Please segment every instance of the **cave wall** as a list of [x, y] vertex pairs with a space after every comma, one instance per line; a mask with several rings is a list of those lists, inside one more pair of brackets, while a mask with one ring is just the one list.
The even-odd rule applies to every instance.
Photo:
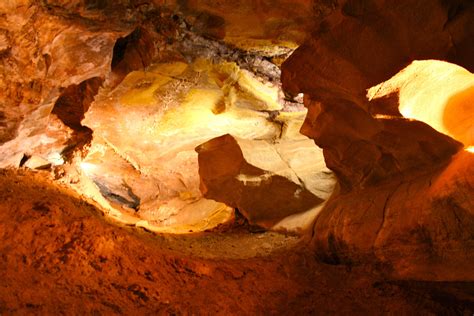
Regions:
[[[85, 85], [87, 80], [94, 78], [105, 78], [110, 71], [113, 47], [117, 39], [133, 31], [133, 22], [122, 20], [118, 12], [105, 18], [104, 14], [96, 11], [90, 12], [90, 16], [83, 16], [58, 5], [45, 2], [38, 3], [27, 1], [7, 1], [0, 4], [0, 33], [4, 34], [5, 41], [4, 48], [0, 57], [0, 84], [3, 88], [3, 92], [0, 96], [0, 112], [5, 122], [0, 127], [0, 152], [3, 158], [1, 163], [2, 167], [17, 166], [23, 155], [40, 154], [47, 155], [53, 153], [59, 155], [66, 143], [62, 135], [69, 130], [56, 116], [50, 115], [58, 99], [62, 102], [75, 86]], [[52, 123], [57, 121], [58, 128], [51, 130]], [[40, 148], [49, 147], [49, 153]]]
[[[105, 85], [117, 85], [128, 72], [148, 66], [155, 59], [176, 59], [176, 56], [166, 56], [166, 47], [174, 44], [182, 34], [177, 34], [177, 27], [186, 27], [196, 34], [215, 39], [225, 39], [228, 43], [238, 45], [246, 49], [254, 49], [257, 55], [261, 54], [278, 59], [292, 51], [297, 43], [301, 43], [314, 20], [327, 14], [334, 8], [331, 1], [314, 2], [310, 1], [300, 1], [291, 7], [291, 15], [287, 15], [288, 1], [281, 1], [277, 3], [245, 1], [236, 4], [231, 1], [220, 1], [218, 7], [207, 1], [155, 0], [151, 1], [131, 0], [112, 1], [106, 0], [77, 0], [73, 1], [53, 0], [42, 1], [22, 0], [11, 0], [0, 3], [0, 85], [5, 88], [0, 98], [0, 151], [4, 157], [2, 166], [17, 166], [24, 152], [32, 154], [42, 141], [38, 135], [47, 129], [50, 114], [58, 98], [68, 93], [67, 89], [96, 77], [105, 80]], [[265, 65], [267, 61], [263, 60], [259, 63]], [[202, 46], [211, 44], [203, 41]], [[281, 49], [274, 48], [281, 44]], [[262, 22], [263, 28], [258, 27]]]
[[474, 67], [472, 37], [474, 14], [474, 6], [469, 1], [345, 1], [313, 31], [311, 36], [283, 65], [282, 79], [284, 88], [291, 96], [303, 92], [309, 112], [302, 131], [323, 148], [327, 166], [335, 172], [341, 185], [341, 191], [333, 196], [316, 220], [312, 242], [318, 256], [327, 262], [352, 264], [357, 262], [375, 260], [385, 264], [390, 274], [404, 278], [438, 279], [470, 279], [474, 277], [468, 268], [472, 263], [470, 252], [474, 235], [472, 222], [474, 214], [472, 202], [472, 155], [459, 141], [438, 132], [424, 122], [404, 118], [398, 110], [399, 100], [398, 90], [380, 99], [369, 101], [366, 96], [368, 88], [388, 79], [416, 59], [442, 59], [457, 64], [472, 72]]

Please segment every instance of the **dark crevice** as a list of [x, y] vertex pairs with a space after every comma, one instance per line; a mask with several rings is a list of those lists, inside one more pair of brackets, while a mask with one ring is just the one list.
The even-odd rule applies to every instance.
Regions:
[[119, 205], [127, 207], [136, 211], [138, 211], [141, 203], [140, 199], [124, 181], [121, 188], [125, 191], [121, 192], [114, 192], [112, 188], [109, 188], [106, 183], [101, 182], [97, 179], [92, 180], [97, 186], [104, 197], [111, 202], [119, 204]]
[[30, 157], [29, 155], [23, 155], [22, 159], [21, 160], [19, 165], [20, 167], [23, 166]]
[[73, 130], [73, 133], [62, 153], [63, 156], [67, 159], [71, 158], [71, 156], [76, 149], [80, 149], [89, 144], [92, 138], [92, 130], [82, 125], [81, 122], [98, 92], [103, 82], [103, 79], [96, 77], [84, 81], [77, 85], [72, 85], [66, 88], [56, 102], [53, 108], [52, 113], [56, 115], [64, 124]]
[[88, 110], [90, 105], [93, 101], [103, 81], [101, 78], [95, 77], [82, 82], [78, 85], [72, 85], [66, 88], [56, 102], [53, 109], [52, 113], [57, 115], [60, 120], [67, 126], [74, 130], [79, 130], [83, 129], [81, 122], [84, 117], [84, 115]]
[[108, 4], [108, 1], [106, 0], [85, 0], [85, 6], [86, 10], [101, 10], [106, 8]]
[[220, 224], [220, 225], [208, 231], [211, 232], [223, 232], [230, 233], [228, 232], [239, 233], [247, 233], [258, 234], [263, 233], [267, 231], [266, 229], [259, 226], [250, 224], [247, 218], [242, 214], [238, 208], [234, 208], [234, 216], [235, 216], [233, 221], [229, 223]]
[[139, 27], [125, 37], [119, 38], [116, 42], [114, 47], [111, 65], [111, 69], [115, 76], [114, 83], [118, 84], [129, 72], [145, 68], [151, 64], [152, 60], [156, 53], [153, 37], [149, 31]]
[[375, 247], [375, 244], [383, 228], [385, 223], [386, 223], [387, 215], [389, 204], [392, 198], [393, 197], [404, 182], [400, 181], [394, 189], [388, 194], [384, 203], [383, 210], [382, 208], [381, 222], [376, 232], [373, 246]]

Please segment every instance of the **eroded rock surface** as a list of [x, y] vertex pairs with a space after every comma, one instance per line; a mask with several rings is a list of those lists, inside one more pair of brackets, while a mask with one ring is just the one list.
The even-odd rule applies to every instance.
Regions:
[[275, 47], [280, 47], [279, 54], [285, 54], [287, 49], [303, 42], [314, 23], [332, 11], [335, 7], [335, 1], [312, 1], [304, 0], [290, 1], [286, 0], [278, 1], [258, 1], [248, 0], [236, 2], [232, 1], [220, 1], [217, 6], [214, 1], [204, 0], [189, 0], [180, 2], [180, 8], [186, 15], [195, 32], [211, 37], [220, 38], [241, 48], [266, 52], [271, 55], [279, 55]]
[[[269, 219], [255, 218], [265, 226], [300, 223], [294, 216], [305, 214], [305, 223], [320, 212], [312, 237], [318, 256], [332, 262], [351, 263], [373, 258], [388, 265], [397, 277], [432, 279], [472, 279], [469, 268], [450, 269], [453, 264], [468, 268], [472, 237], [471, 170], [472, 141], [470, 76], [474, 68], [473, 24], [474, 6], [470, 0], [334, 1], [219, 1], [219, 6], [209, 1], [118, 1], [60, 0], [43, 1], [13, 0], [0, 2], [0, 85], [5, 88], [0, 96], [0, 167], [17, 166], [36, 160], [51, 164], [57, 176], [91, 196], [123, 222], [145, 227], [174, 227], [180, 231], [205, 230], [232, 219], [232, 208], [201, 197], [195, 146], [229, 133], [241, 142], [238, 147], [246, 164], [257, 164], [241, 143], [270, 144], [289, 168], [282, 180], [296, 193], [295, 184], [308, 194], [308, 199], [288, 201], [298, 204], [327, 198], [332, 190], [331, 181], [304, 166], [315, 164], [326, 172], [320, 155], [309, 162], [293, 147], [306, 148], [309, 142], [298, 134], [304, 109], [289, 100], [303, 92], [309, 113], [302, 131], [323, 148], [325, 161], [338, 177], [341, 190], [327, 202], [303, 212], [307, 206], [289, 209], [277, 215], [262, 211]], [[367, 90], [392, 77], [415, 59], [440, 59], [455, 63], [467, 70], [450, 72], [445, 83], [461, 80], [453, 103], [459, 115], [450, 115], [438, 126], [422, 114], [410, 115], [406, 110], [416, 108], [404, 102], [404, 89], [445, 96], [445, 86], [428, 68], [408, 70], [367, 98]], [[280, 92], [278, 64], [306, 37], [305, 43], [283, 65], [283, 80], [287, 101]], [[421, 104], [415, 109], [430, 109], [425, 99], [415, 95], [408, 98]], [[411, 72], [433, 85], [428, 88], [411, 77]], [[438, 96], [433, 108], [443, 108], [442, 98]], [[55, 167], [67, 162], [63, 169]]]
[[[95, 131], [88, 154], [80, 165], [83, 173], [98, 186], [101, 195], [114, 205], [123, 205], [128, 215], [137, 217], [131, 223], [142, 226], [174, 227], [176, 232], [185, 232], [208, 229], [233, 219], [232, 212], [222, 202], [234, 207], [242, 205], [233, 201], [210, 195], [204, 196], [218, 202], [203, 198], [199, 185], [198, 158], [195, 147], [213, 138], [229, 133], [248, 142], [248, 152], [261, 148], [272, 154], [269, 161], [279, 160], [287, 172], [271, 185], [277, 190], [278, 185], [291, 186], [292, 192], [280, 196], [281, 205], [287, 204], [284, 211], [272, 208], [257, 207], [254, 216], [248, 216], [252, 223], [259, 223], [268, 228], [287, 216], [305, 211], [322, 201], [308, 191], [298, 178], [297, 173], [303, 173], [306, 181], [326, 198], [332, 191], [333, 180], [330, 172], [322, 164], [314, 164], [315, 168], [304, 166], [300, 157], [305, 154], [310, 154], [307, 158], [321, 161], [322, 155], [312, 141], [298, 133], [306, 112], [299, 104], [286, 102], [278, 85], [268, 82], [231, 62], [212, 63], [208, 60], [198, 58], [192, 63], [181, 61], [153, 64], [144, 71], [132, 71], [117, 87], [102, 89], [81, 123]], [[259, 196], [246, 195], [246, 205], [244, 214], [251, 214], [250, 204], [271, 199], [278, 191], [267, 191], [263, 184], [259, 189]], [[327, 182], [322, 181], [321, 187], [310, 178], [324, 169]], [[308, 150], [303, 154], [296, 149], [301, 145]], [[285, 164], [279, 155], [278, 150], [285, 156]], [[265, 156], [259, 159], [264, 162]]]
[[[292, 169], [292, 165], [298, 164], [296, 155], [285, 156], [288, 151], [285, 142], [275, 146], [265, 140], [246, 140], [235, 138], [229, 135], [225, 135], [208, 141], [195, 149], [199, 154], [199, 172], [201, 179], [201, 190], [206, 197], [223, 202], [237, 208], [249, 219], [250, 223], [269, 228], [286, 217], [312, 209], [323, 202], [329, 192], [321, 192], [322, 188], [332, 192], [333, 181], [328, 170], [314, 168]], [[306, 155], [308, 159], [323, 159], [320, 151], [307, 138], [306, 143], [302, 142], [297, 143], [301, 155]], [[310, 178], [313, 182], [304, 183], [304, 178]]]
[[[224, 1], [219, 8], [204, 1], [69, 1], [55, 0], [38, 2], [14, 0], [0, 4], [0, 14], [6, 18], [0, 21], [0, 84], [6, 88], [0, 99], [0, 167], [50, 167], [58, 177], [87, 196], [93, 198], [111, 215], [122, 222], [151, 229], [161, 227], [158, 231], [191, 232], [209, 229], [233, 220], [233, 210], [222, 203], [203, 198], [200, 193], [196, 145], [230, 132], [240, 138], [265, 140], [276, 146], [275, 140], [285, 139], [288, 146], [285, 159], [293, 162], [295, 172], [304, 172], [306, 168], [301, 158], [293, 159], [299, 152], [290, 148], [293, 140], [301, 141], [299, 130], [306, 111], [300, 104], [286, 100], [280, 89], [280, 70], [277, 65], [302, 41], [313, 17], [326, 15], [333, 7], [331, 3], [317, 5], [303, 0], [290, 7], [294, 15], [287, 15], [288, 1], [272, 5], [262, 2], [242, 2], [232, 13], [226, 9], [236, 6], [234, 2]], [[257, 26], [241, 34], [243, 20]], [[320, 189], [324, 196], [332, 191], [331, 184]], [[308, 175], [305, 182], [314, 182]]]
[[[288, 94], [305, 93], [305, 103], [309, 111], [302, 132], [312, 138], [323, 149], [326, 163], [336, 174], [341, 185], [341, 191], [330, 199], [315, 222], [313, 244], [319, 256], [333, 263], [352, 263], [367, 260], [382, 261], [390, 267], [389, 273], [401, 277], [429, 279], [473, 279], [472, 270], [465, 267], [474, 264], [469, 254], [473, 250], [472, 213], [472, 154], [457, 140], [468, 143], [473, 124], [469, 123], [470, 93], [466, 93], [456, 105], [468, 109], [464, 116], [462, 108], [454, 111], [448, 123], [462, 129], [462, 133], [431, 123], [425, 116], [439, 116], [445, 100], [445, 94], [470, 85], [469, 73], [454, 66], [447, 73], [433, 73], [433, 66], [411, 70], [429, 62], [416, 62], [387, 85], [383, 84], [370, 91], [381, 98], [366, 99], [367, 89], [388, 79], [416, 59], [441, 59], [456, 63], [470, 71], [474, 68], [472, 54], [474, 47], [471, 40], [474, 7], [469, 1], [395, 1], [344, 1], [338, 10], [325, 19], [306, 42], [283, 65], [282, 82]], [[412, 113], [424, 108], [423, 114], [406, 117], [422, 120], [418, 121], [402, 117], [410, 101], [417, 102], [412, 104]], [[432, 103], [420, 95], [440, 96]], [[409, 99], [403, 99], [403, 92], [416, 91]], [[439, 76], [443, 77], [446, 85], [441, 82]]]
[[448, 164], [431, 171], [415, 171], [410, 174], [395, 177], [377, 185], [365, 188], [359, 188], [331, 199], [320, 214], [314, 228], [316, 233], [313, 242], [319, 256], [332, 263], [356, 263], [369, 260], [384, 262], [389, 272], [398, 278], [430, 280], [474, 280], [472, 269], [472, 250], [474, 246], [474, 208], [472, 194], [474, 155], [463, 150]]
[[[67, 142], [58, 143], [55, 136], [49, 138], [44, 136], [47, 132], [55, 119], [50, 114], [63, 89], [95, 77], [104, 77], [108, 74], [114, 45], [117, 38], [130, 32], [130, 23], [116, 23], [118, 19], [116, 15], [110, 16], [110, 20], [104, 21], [99, 18], [84, 20], [77, 16], [64, 16], [63, 12], [58, 12], [49, 8], [46, 4], [36, 4], [28, 5], [30, 1], [9, 1], [0, 8], [0, 32], [6, 47], [0, 57], [0, 85], [4, 88], [0, 98], [0, 118], [6, 122], [0, 125], [0, 154], [3, 158], [0, 166], [16, 166], [14, 156], [37, 154], [41, 147], [46, 147], [52, 143], [57, 142], [57, 146], [46, 155], [42, 152], [43, 158], [48, 159], [48, 154], [60, 155]], [[59, 128], [60, 133], [67, 128]]]

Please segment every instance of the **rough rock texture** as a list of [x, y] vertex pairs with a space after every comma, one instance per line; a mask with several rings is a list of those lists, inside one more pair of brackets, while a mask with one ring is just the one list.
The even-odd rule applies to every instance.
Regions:
[[111, 15], [109, 20], [104, 20], [99, 17], [85, 18], [75, 15], [68, 15], [60, 9], [54, 9], [46, 4], [36, 4], [28, 5], [29, 1], [8, 1], [0, 6], [0, 33], [7, 42], [6, 48], [0, 56], [0, 85], [4, 88], [0, 98], [0, 119], [5, 122], [0, 125], [0, 151], [2, 158], [2, 166], [11, 165], [7, 158], [25, 153], [30, 155], [39, 147], [55, 141], [42, 136], [53, 119], [50, 114], [63, 89], [96, 77], [104, 77], [109, 71], [114, 45], [117, 38], [126, 34], [131, 26], [129, 22], [117, 23], [117, 15]]
[[382, 116], [375, 118], [361, 108], [346, 100], [326, 100], [322, 102], [315, 101], [307, 97], [306, 102], [309, 112], [301, 132], [314, 139], [323, 150], [327, 166], [335, 172], [341, 184], [343, 191], [348, 191], [354, 188], [374, 185], [378, 182], [394, 175], [418, 168], [428, 167], [447, 160], [461, 148], [461, 144], [447, 136], [437, 132], [424, 123], [403, 118]]
[[[284, 147], [284, 143], [277, 147], [266, 141], [260, 140], [246, 140], [235, 138], [229, 135], [225, 135], [208, 141], [195, 149], [199, 155], [199, 173], [201, 180], [201, 190], [206, 197], [223, 202], [239, 209], [251, 224], [256, 224], [269, 228], [288, 216], [306, 211], [322, 203], [323, 199], [314, 194], [322, 187], [331, 187], [333, 183], [331, 178], [313, 182], [311, 188], [304, 182], [304, 178], [318, 177], [318, 173], [324, 173], [324, 169], [307, 168], [306, 170], [292, 170], [290, 160], [297, 165], [297, 157], [291, 154], [288, 161], [282, 154]], [[313, 156], [310, 158], [322, 158], [317, 149], [307, 140], [309, 144], [305, 147], [300, 141], [300, 155]]]
[[[416, 59], [441, 59], [457, 64], [472, 72], [474, 68], [472, 39], [474, 6], [471, 1], [411, 0], [392, 1], [376, 0], [347, 0], [340, 3], [340, 8], [323, 21], [308, 40], [285, 63], [283, 68], [288, 70], [282, 76], [287, 92], [295, 94], [302, 92], [322, 97], [331, 95], [344, 98], [362, 105], [365, 101], [365, 90], [389, 78]], [[299, 77], [297, 73], [305, 73]]]
[[472, 252], [474, 245], [474, 203], [472, 196], [474, 165], [474, 155], [462, 150], [448, 165], [444, 165], [434, 170], [416, 171], [406, 175], [393, 177], [375, 186], [355, 189], [350, 192], [333, 197], [321, 212], [314, 227], [315, 233], [313, 240], [318, 255], [326, 261], [334, 263], [350, 262], [354, 263], [366, 260], [379, 261], [386, 265], [386, 269], [397, 278], [425, 280], [474, 280]]
[[[199, 188], [198, 159], [194, 148], [210, 139], [229, 133], [247, 140], [259, 139], [281, 160], [274, 148], [278, 140], [287, 161], [292, 161], [296, 169], [305, 170], [298, 162], [298, 151], [291, 148], [291, 143], [306, 140], [305, 146], [316, 162], [322, 160], [322, 154], [313, 143], [298, 132], [307, 111], [298, 104], [285, 101], [277, 83], [270, 83], [231, 62], [214, 63], [199, 57], [192, 64], [181, 61], [169, 61], [165, 63], [153, 63], [145, 70], [130, 72], [118, 85], [101, 89], [81, 123], [94, 131], [92, 142], [87, 154], [80, 164], [83, 174], [94, 182], [98, 189], [92, 195], [95, 199], [102, 194], [110, 203], [104, 203], [107, 209], [121, 205], [128, 209], [128, 215], [137, 217], [129, 223], [143, 226], [145, 222], [160, 227], [175, 227], [176, 232], [188, 232], [212, 228], [234, 218], [226, 205], [203, 198]], [[292, 202], [293, 192], [285, 197], [288, 201], [287, 211], [273, 216], [267, 209], [259, 218], [258, 223], [267, 221], [266, 227], [287, 215], [304, 211], [317, 204], [313, 199], [307, 199], [306, 207], [289, 210], [299, 201], [312, 196], [303, 194]], [[331, 192], [332, 177], [324, 165], [314, 164], [309, 173], [313, 175], [323, 170], [327, 172], [328, 181], [320, 190]], [[262, 186], [259, 200], [268, 200], [273, 192], [265, 192]], [[284, 164], [300, 186], [299, 181], [291, 168]], [[225, 199], [214, 199], [220, 202], [231, 202]], [[310, 177], [307, 173], [307, 182], [311, 183]]]
[[[370, 102], [366, 97], [367, 89], [391, 77], [415, 59], [442, 59], [456, 63], [470, 71], [474, 68], [472, 37], [474, 14], [474, 7], [471, 1], [349, 1], [342, 2], [340, 8], [323, 21], [308, 40], [283, 64], [282, 82], [288, 94], [305, 93], [305, 105], [310, 109], [302, 131], [323, 148], [326, 163], [336, 174], [341, 184], [341, 192], [330, 200], [316, 221], [313, 238], [313, 244], [319, 256], [334, 263], [377, 259], [387, 264], [395, 276], [428, 279], [473, 279], [472, 264], [473, 217], [472, 158], [468, 150], [457, 154], [463, 145], [422, 122], [404, 118], [400, 115], [397, 91]], [[420, 90], [430, 86], [430, 79], [425, 85], [420, 85]], [[431, 105], [421, 103], [420, 107], [428, 109]], [[463, 119], [461, 114], [456, 121], [462, 124]]]
[[[165, 3], [157, 2], [155, 7], [152, 1], [148, 4], [137, 1], [48, 1], [11, 0], [0, 3], [0, 85], [5, 88], [0, 96], [0, 151], [2, 158], [0, 166], [17, 166], [15, 156], [37, 154], [38, 148], [53, 141], [42, 137], [51, 121], [59, 117], [66, 126], [73, 128], [75, 133], [85, 133], [80, 121], [96, 93], [99, 85], [116, 86], [128, 72], [146, 67], [150, 64], [153, 58], [163, 57], [163, 52], [176, 35], [177, 23], [170, 18], [171, 14]], [[58, 155], [70, 149], [75, 140], [60, 144], [50, 152]]]
[[[150, 228], [151, 224], [175, 228], [187, 232], [214, 227], [233, 218], [229, 207], [203, 198], [199, 190], [196, 145], [228, 132], [247, 139], [255, 138], [269, 140], [298, 138], [301, 119], [306, 112], [300, 104], [285, 100], [280, 88], [280, 69], [266, 57], [284, 58], [302, 38], [313, 17], [327, 14], [333, 8], [330, 2], [317, 5], [309, 1], [301, 1], [291, 7], [295, 15], [286, 16], [287, 0], [275, 4], [247, 1], [238, 4], [239, 10], [227, 11], [236, 4], [225, 0], [213, 14], [209, 2], [179, 1], [70, 1], [54, 0], [42, 2], [13, 0], [1, 4], [0, 12], [5, 18], [0, 25], [1, 75], [0, 84], [6, 88], [0, 100], [0, 167], [19, 167], [31, 156], [49, 161], [53, 169], [66, 163], [62, 170], [63, 180], [98, 200], [105, 209], [123, 222]], [[264, 20], [263, 28], [249, 28], [250, 33], [242, 33], [238, 41], [247, 38], [256, 50], [248, 51], [229, 45], [247, 19], [255, 25]], [[214, 40], [225, 38], [227, 42]]]
[[[443, 59], [464, 67], [468, 78], [473, 70], [474, 5], [471, 0], [299, 0], [295, 1], [119, 0], [0, 0], [0, 166], [51, 167], [56, 177], [83, 190], [81, 196], [52, 184], [43, 173], [0, 171], [0, 313], [112, 313], [225, 314], [416, 314], [473, 314], [473, 258], [473, 147], [461, 148], [472, 144], [471, 126], [472, 92], [465, 80], [452, 72], [443, 82], [463, 80], [452, 87], [465, 89], [453, 102], [463, 117], [451, 114], [442, 127], [421, 116], [410, 116], [404, 111], [403, 90], [417, 81], [410, 76], [385, 91], [383, 83], [369, 101], [366, 90], [388, 79], [416, 59]], [[308, 190], [317, 197], [332, 193], [332, 183], [320, 156], [311, 160], [323, 173], [308, 173], [297, 149], [309, 144], [298, 135], [303, 109], [279, 94], [279, 64], [305, 36], [309, 28], [312, 34], [283, 66], [283, 81], [289, 100], [303, 92], [309, 112], [304, 131], [324, 149], [325, 162], [338, 175], [341, 189], [324, 204], [284, 219], [269, 217], [274, 227], [300, 224], [299, 214], [310, 223], [317, 213], [310, 250], [293, 237], [270, 233], [250, 233], [244, 223], [241, 231], [207, 233], [185, 237], [154, 236], [108, 223], [85, 201], [92, 195], [125, 223], [153, 230], [147, 220], [178, 225], [179, 231], [206, 230], [233, 217], [233, 210], [221, 203], [201, 198], [194, 146], [226, 133], [271, 143]], [[414, 85], [414, 90], [438, 96], [447, 85], [424, 85]], [[425, 71], [418, 77], [436, 83]], [[326, 184], [314, 190], [319, 175]], [[428, 280], [424, 282], [389, 281], [395, 279]], [[423, 99], [418, 108], [430, 108]]]
[[227, 0], [217, 2], [206, 0], [188, 0], [179, 2], [180, 8], [186, 15], [189, 22], [197, 33], [207, 36], [219, 38], [243, 48], [264, 51], [266, 47], [269, 53], [277, 51], [275, 46], [281, 46], [280, 53], [285, 53], [284, 47], [292, 47], [303, 42], [309, 29], [313, 26], [314, 22], [319, 20], [333, 10], [335, 6], [335, 1], [290, 0], [270, 1], [260, 1], [248, 0], [235, 2]]

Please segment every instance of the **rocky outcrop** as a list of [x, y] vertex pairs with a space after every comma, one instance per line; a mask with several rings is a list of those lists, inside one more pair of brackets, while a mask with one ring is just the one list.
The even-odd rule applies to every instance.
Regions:
[[[391, 77], [415, 59], [441, 59], [456, 63], [470, 71], [474, 70], [472, 38], [474, 7], [469, 1], [414, 1], [408, 0], [393, 2], [375, 0], [371, 1], [344, 1], [339, 9], [328, 17], [312, 35], [283, 65], [282, 82], [288, 94], [305, 93], [305, 103], [309, 112], [302, 131], [323, 148], [326, 163], [336, 174], [341, 184], [341, 192], [330, 199], [316, 221], [314, 229], [313, 246], [320, 257], [334, 263], [352, 263], [367, 260], [381, 261], [391, 268], [390, 273], [399, 277], [429, 279], [474, 279], [469, 267], [473, 262], [469, 255], [472, 250], [473, 231], [472, 178], [472, 154], [462, 150], [461, 143], [446, 135], [445, 129], [434, 130], [429, 121], [415, 116], [428, 124], [403, 117], [401, 94], [415, 78], [404, 81], [394, 89], [372, 90], [381, 97], [366, 99], [367, 89]], [[436, 88], [431, 92], [435, 78], [431, 80], [428, 72], [413, 71], [413, 75], [424, 76], [426, 83], [416, 87], [425, 94], [437, 95]], [[421, 108], [430, 109], [431, 104], [423, 104], [426, 100], [418, 99]], [[460, 114], [456, 117], [461, 123], [464, 117]], [[465, 101], [457, 104], [471, 104]]]
[[328, 99], [322, 102], [315, 101], [307, 96], [306, 101], [309, 111], [302, 132], [313, 139], [324, 151], [327, 166], [335, 172], [339, 179], [343, 191], [348, 191], [361, 187], [375, 185], [380, 181], [415, 168], [429, 168], [433, 165], [447, 160], [461, 148], [461, 144], [447, 136], [437, 132], [424, 123], [399, 117], [373, 117], [361, 108], [346, 100]]
[[262, 52], [273, 56], [288, 52], [287, 48], [295, 48], [295, 45], [302, 43], [315, 21], [318, 21], [334, 9], [336, 2], [331, 0], [319, 1], [298, 0], [262, 1], [246, 0], [237, 2], [228, 0], [220, 1], [217, 5], [214, 1], [204, 0], [187, 0], [179, 2], [179, 7], [184, 13], [188, 22], [196, 33], [211, 37], [222, 39], [241, 48]]
[[[80, 85], [92, 78], [104, 78], [109, 73], [114, 45], [118, 38], [130, 32], [131, 23], [117, 23], [120, 19], [113, 14], [108, 21], [101, 20], [101, 15], [88, 18], [87, 24], [82, 16], [69, 16], [60, 9], [45, 3], [28, 5], [28, 1], [9, 1], [0, 7], [0, 13], [3, 17], [0, 23], [0, 33], [7, 43], [0, 56], [0, 85], [4, 88], [0, 98], [0, 116], [6, 123], [0, 125], [0, 151], [2, 158], [1, 166], [15, 166], [13, 157], [20, 155], [38, 153], [39, 149], [57, 140], [43, 136], [55, 118], [50, 115], [56, 102], [61, 95], [73, 86]], [[63, 143], [49, 153], [59, 155], [67, 144]], [[59, 130], [66, 130], [65, 126]]]
[[[200, 151], [204, 192], [243, 210], [251, 222], [274, 228], [302, 213], [309, 222], [319, 213], [312, 240], [318, 256], [330, 262], [348, 263], [374, 259], [389, 266], [395, 276], [429, 279], [472, 279], [468, 269], [449, 269], [454, 264], [468, 268], [472, 237], [472, 160], [472, 93], [474, 6], [470, 0], [353, 0], [337, 1], [219, 1], [219, 6], [207, 0], [172, 1], [51, 0], [45, 1], [12, 0], [0, 2], [0, 86], [4, 88], [0, 97], [0, 167], [19, 166], [41, 167], [62, 165], [68, 158], [65, 181], [94, 196], [124, 222], [151, 229], [151, 224], [176, 226], [180, 231], [205, 230], [232, 219], [232, 208], [204, 198], [199, 189], [198, 155], [193, 149], [201, 143]], [[287, 101], [303, 92], [309, 112], [302, 131], [323, 148], [326, 164], [338, 177], [341, 189], [323, 206], [319, 203], [330, 196], [334, 182], [322, 163], [321, 152], [308, 154], [309, 141], [297, 133], [305, 112], [298, 103]], [[438, 73], [439, 63], [416, 62], [399, 75], [378, 86], [416, 59], [442, 59], [466, 69]], [[305, 43], [283, 64], [283, 83], [287, 97], [281, 93], [278, 64], [306, 37]], [[78, 146], [73, 136], [82, 130], [90, 147]], [[261, 149], [271, 146], [269, 153], [257, 158], [250, 147]], [[232, 134], [234, 142], [222, 144], [223, 134]], [[204, 150], [210, 144], [217, 145], [211, 153]], [[218, 155], [222, 165], [211, 165]], [[436, 114], [438, 123], [425, 113]], [[253, 182], [260, 184], [248, 190]]]
[[[169, 42], [175, 40], [177, 23], [170, 18], [171, 14], [165, 7], [151, 1], [138, 9], [139, 4], [134, 1], [66, 1], [58, 0], [44, 1], [14, 0], [0, 3], [0, 85], [5, 88], [0, 96], [0, 150], [2, 167], [18, 166], [16, 156], [38, 154], [39, 149], [56, 140], [43, 137], [50, 123], [58, 118], [65, 124], [61, 129], [72, 128], [75, 132], [83, 130], [80, 121], [101, 85], [116, 86], [130, 71], [146, 68], [154, 58], [163, 53]], [[59, 155], [71, 148], [71, 142], [62, 142], [51, 153]], [[42, 153], [43, 158], [49, 158]]]
[[[81, 123], [94, 131], [93, 139], [87, 155], [79, 163], [85, 181], [92, 180], [98, 188], [91, 196], [129, 216], [125, 221], [131, 224], [154, 226], [160, 231], [186, 232], [212, 228], [232, 220], [232, 213], [224, 203], [236, 208], [243, 205], [221, 197], [228, 191], [222, 191], [220, 196], [203, 195], [200, 190], [200, 176], [198, 172], [198, 154], [193, 150], [196, 146], [227, 133], [234, 135], [247, 144], [248, 150], [253, 146], [262, 149], [263, 156], [258, 158], [262, 164], [267, 157], [270, 163], [278, 161], [278, 170], [262, 168], [262, 173], [284, 171], [272, 185], [275, 191], [281, 185], [287, 194], [278, 201], [280, 205], [286, 205], [283, 211], [272, 214], [275, 209], [259, 207], [255, 217], [250, 216], [252, 223], [260, 223], [269, 228], [288, 215], [307, 211], [322, 201], [307, 190], [299, 180], [300, 174], [313, 189], [314, 193], [327, 199], [333, 188], [332, 173], [320, 162], [308, 168], [303, 161], [322, 161], [322, 153], [310, 140], [299, 133], [306, 111], [300, 104], [285, 102], [278, 84], [266, 82], [260, 77], [229, 62], [213, 63], [204, 59], [198, 59], [192, 63], [181, 61], [151, 64], [146, 71], [132, 71], [115, 87], [102, 88]], [[278, 191], [266, 192], [266, 187], [261, 185], [259, 198], [248, 192], [243, 209], [250, 210], [249, 204], [271, 200]], [[222, 163], [222, 168], [231, 168], [228, 175], [233, 177], [231, 165]], [[301, 228], [306, 224], [291, 224]], [[211, 170], [214, 163], [209, 163]]]
[[452, 161], [434, 170], [420, 170], [407, 174], [393, 177], [375, 186], [354, 189], [350, 192], [337, 195], [328, 202], [316, 221], [313, 244], [319, 257], [328, 262], [354, 264], [371, 261], [380, 261], [386, 272], [397, 278], [429, 280], [474, 280], [472, 272], [472, 250], [474, 246], [474, 205], [472, 195], [474, 164], [474, 155], [463, 150], [454, 157]]
[[[303, 173], [307, 171], [292, 141], [312, 147], [317, 161], [321, 162], [321, 154], [307, 138], [302, 139], [299, 130], [306, 111], [301, 104], [285, 100], [281, 89], [279, 68], [273, 62], [286, 57], [303, 38], [314, 17], [326, 15], [334, 8], [331, 1], [319, 5], [306, 1], [293, 2], [288, 16], [289, 1], [283, 0], [271, 5], [263, 1], [223, 2], [218, 7], [207, 1], [128, 1], [53, 0], [43, 1], [13, 0], [0, 4], [0, 14], [6, 18], [0, 21], [0, 85], [7, 88], [0, 98], [0, 167], [36, 166], [35, 160], [43, 161], [63, 177], [62, 181], [96, 200], [108, 213], [123, 222], [152, 229], [153, 225], [185, 232], [209, 229], [231, 220], [233, 211], [223, 204], [203, 198], [200, 192], [196, 146], [213, 138], [229, 133], [246, 140], [259, 139], [274, 144], [275, 140], [286, 140], [278, 144], [287, 161], [293, 165], [295, 171]], [[332, 192], [331, 183], [315, 190], [325, 196]], [[313, 181], [306, 173], [307, 183], [318, 181], [318, 175]], [[317, 168], [327, 171], [319, 162]]]
[[205, 197], [223, 202], [238, 209], [252, 224], [270, 228], [286, 217], [307, 211], [321, 204], [332, 191], [333, 182], [331, 177], [324, 177], [325, 168], [297, 168], [299, 157], [303, 156], [315, 159], [321, 159], [320, 151], [308, 140], [298, 143], [299, 156], [292, 153], [288, 154], [288, 143], [283, 142], [276, 146], [266, 141], [237, 139], [227, 134], [209, 141], [195, 148], [199, 155], [199, 173], [201, 180], [201, 190]]
[[459, 65], [472, 72], [474, 68], [472, 39], [474, 6], [471, 1], [455, 0], [448, 1], [434, 0], [423, 0], [419, 1], [407, 0], [393, 2], [380, 0], [347, 0], [340, 3], [340, 8], [323, 21], [314, 31], [312, 35], [283, 65], [284, 72], [282, 76], [286, 92], [296, 94], [302, 92], [320, 96], [338, 96], [358, 103], [359, 107], [366, 102], [365, 90], [389, 78], [416, 59], [436, 59], [445, 60]]

